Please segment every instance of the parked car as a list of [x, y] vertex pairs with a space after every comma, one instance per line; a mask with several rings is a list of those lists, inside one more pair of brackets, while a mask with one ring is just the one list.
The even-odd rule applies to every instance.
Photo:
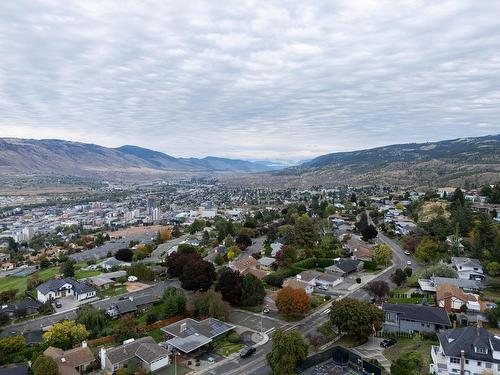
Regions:
[[390, 339], [384, 339], [380, 344], [381, 347], [383, 348], [387, 348], [395, 344], [396, 344], [397, 340], [393, 338], [388, 338]]
[[55, 302], [55, 304], [56, 308], [60, 308], [62, 307], [62, 303], [60, 299], [56, 299]]
[[328, 291], [329, 289], [330, 288], [326, 285], [319, 285], [317, 288], [321, 290]]
[[263, 314], [264, 313], [266, 314], [270, 312], [270, 309], [267, 307], [266, 306], [263, 310]]
[[411, 266], [412, 264], [412, 263], [409, 259], [406, 264], [408, 265], [406, 266]]
[[246, 347], [240, 351], [240, 358], [245, 358], [249, 357], [254, 353], [256, 352], [256, 348], [254, 347]]
[[404, 252], [405, 255], [410, 256], [411, 255], [410, 251], [406, 250]]

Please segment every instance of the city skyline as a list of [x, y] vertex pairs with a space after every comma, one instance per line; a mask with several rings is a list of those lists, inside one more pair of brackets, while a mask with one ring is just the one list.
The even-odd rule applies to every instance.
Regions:
[[283, 2], [206, 3], [152, 2], [148, 3], [122, 2], [60, 4], [56, 0], [33, 4], [28, 2], [0, 3], [0, 50], [5, 62], [0, 69], [0, 134], [5, 137], [64, 139], [113, 147], [131, 144], [163, 152], [178, 157], [216, 156], [253, 160], [306, 160], [326, 153], [366, 149], [390, 144], [434, 141], [499, 133], [500, 43], [496, 16], [500, 10], [500, 4], [492, 1], [418, 2], [410, 1], [394, 2], [374, 1], [323, 3], [313, 1], [294, 4]]

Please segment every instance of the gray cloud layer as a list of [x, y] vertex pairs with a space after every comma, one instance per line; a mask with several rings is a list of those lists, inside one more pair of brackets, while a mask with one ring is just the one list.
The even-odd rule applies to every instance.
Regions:
[[62, 138], [108, 145], [136, 144], [181, 156], [219, 155], [245, 158], [302, 159], [328, 152], [362, 148], [386, 144], [498, 133], [500, 128], [500, 1], [410, 1], [161, 1], [19, 1], [0, 1], [0, 136]]

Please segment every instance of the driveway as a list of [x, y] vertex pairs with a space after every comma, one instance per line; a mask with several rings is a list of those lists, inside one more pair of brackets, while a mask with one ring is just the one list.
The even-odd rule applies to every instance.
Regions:
[[390, 367], [391, 363], [383, 354], [384, 348], [380, 348], [380, 342], [384, 339], [380, 338], [375, 338], [371, 337], [366, 343], [353, 349], [353, 351], [358, 352], [362, 357], [370, 359], [375, 359], [390, 373]]

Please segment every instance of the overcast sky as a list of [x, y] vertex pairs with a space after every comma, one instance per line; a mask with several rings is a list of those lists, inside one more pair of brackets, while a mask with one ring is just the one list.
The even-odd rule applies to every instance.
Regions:
[[396, 143], [419, 142], [500, 133], [500, 0], [408, 1], [337, 1], [195, 1], [191, 0], [125, 1], [34, 1], [0, 1], [0, 136], [35, 138], [59, 138], [111, 146], [133, 144], [158, 150], [177, 156], [201, 156], [212, 155], [254, 159], [307, 159], [324, 153], [357, 149]]

